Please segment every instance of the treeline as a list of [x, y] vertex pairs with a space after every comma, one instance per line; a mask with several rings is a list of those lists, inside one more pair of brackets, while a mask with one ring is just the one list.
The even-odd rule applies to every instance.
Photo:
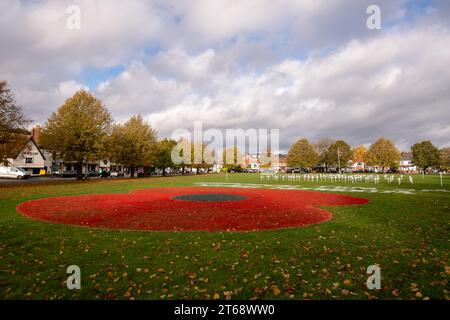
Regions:
[[[162, 174], [166, 175], [166, 169], [180, 170], [183, 174], [188, 169], [196, 168], [198, 173], [202, 169], [208, 171], [211, 166], [203, 162], [199, 162], [189, 161], [176, 165], [172, 162], [171, 151], [178, 142], [168, 139], [158, 140], [156, 131], [139, 115], [134, 115], [127, 121], [123, 123], [114, 123], [111, 115], [101, 101], [85, 90], [80, 90], [65, 101], [63, 105], [50, 115], [41, 131], [39, 145], [43, 148], [51, 152], [54, 160], [61, 160], [67, 163], [73, 163], [76, 169], [78, 180], [83, 178], [83, 165], [87, 168], [89, 164], [104, 159], [108, 159], [114, 164], [128, 169], [131, 176], [135, 177], [135, 168], [144, 167], [153, 169], [157, 168], [162, 170]], [[5, 82], [0, 82], [0, 119], [1, 123], [0, 142], [1, 161], [6, 164], [8, 158], [13, 157], [22, 149], [26, 141], [24, 133], [30, 121], [24, 117], [21, 108], [16, 105], [13, 95]], [[192, 151], [190, 156], [194, 156], [194, 146], [190, 145]], [[189, 151], [189, 146], [184, 148]]]
[[[291, 167], [314, 168], [321, 165], [323, 168], [336, 167], [347, 168], [349, 161], [358, 162], [364, 162], [366, 165], [381, 168], [383, 172], [387, 169], [399, 168], [401, 157], [401, 153], [392, 141], [386, 138], [381, 138], [374, 142], [368, 149], [362, 145], [353, 148], [346, 142], [342, 140], [335, 140], [328, 138], [319, 140], [315, 145], [311, 143], [306, 139], [300, 139], [292, 145], [288, 153], [287, 161], [287, 165]], [[430, 168], [439, 169], [445, 171], [450, 170], [450, 147], [439, 149], [434, 146], [431, 141], [423, 141], [415, 144], [411, 147], [412, 159], [412, 164], [420, 168], [425, 172]]]
[[[74, 162], [78, 179], [82, 179], [82, 166], [101, 159], [108, 159], [114, 164], [128, 169], [131, 177], [135, 177], [135, 168], [142, 167], [162, 170], [162, 174], [166, 175], [166, 169], [181, 170], [183, 175], [186, 169], [196, 167], [198, 174], [202, 168], [207, 170], [212, 166], [203, 163], [192, 165], [193, 161], [186, 161], [186, 163], [174, 164], [171, 155], [173, 148], [177, 145], [176, 141], [168, 139], [158, 140], [156, 131], [139, 115], [134, 115], [127, 121], [123, 123], [113, 123], [111, 115], [102, 102], [87, 91], [80, 90], [71, 97], [55, 112], [49, 117], [41, 133], [41, 142], [42, 147], [53, 152], [53, 159], [60, 159], [67, 162]], [[192, 151], [190, 156], [193, 156], [194, 145], [189, 145]]]
[[26, 127], [31, 122], [23, 114], [22, 109], [16, 104], [14, 96], [6, 82], [7, 81], [0, 81], [0, 165], [7, 165], [7, 159], [13, 154], [17, 154], [23, 146], [26, 141], [23, 133], [27, 133]]

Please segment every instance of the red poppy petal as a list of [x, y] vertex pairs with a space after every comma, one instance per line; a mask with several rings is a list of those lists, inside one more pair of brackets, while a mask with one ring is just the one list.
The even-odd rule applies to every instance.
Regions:
[[[161, 188], [136, 190], [128, 194], [104, 194], [56, 197], [27, 201], [17, 206], [17, 210], [24, 215], [33, 219], [51, 222], [98, 228], [131, 230], [186, 231], [242, 231], [261, 230], [297, 227], [323, 222], [331, 219], [331, 213], [315, 206], [328, 206], [362, 204], [368, 203], [367, 199], [357, 198], [349, 196], [309, 191], [289, 190], [216, 188]], [[236, 195], [245, 198], [234, 201], [197, 201], [172, 199], [176, 196], [193, 194]]]

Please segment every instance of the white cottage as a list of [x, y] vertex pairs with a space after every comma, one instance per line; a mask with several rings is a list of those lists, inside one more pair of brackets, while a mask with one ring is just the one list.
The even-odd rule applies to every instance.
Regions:
[[41, 170], [45, 170], [45, 172], [49, 172], [51, 169], [52, 162], [50, 157], [43, 152], [38, 146], [35, 141], [31, 136], [20, 153], [14, 158], [8, 159], [9, 163], [13, 166], [24, 169], [28, 172], [33, 176], [37, 176], [41, 174]]
[[412, 163], [412, 157], [413, 159], [412, 152], [402, 152], [401, 155], [401, 159], [399, 163], [399, 171], [403, 173], [416, 173], [418, 170], [416, 166]]

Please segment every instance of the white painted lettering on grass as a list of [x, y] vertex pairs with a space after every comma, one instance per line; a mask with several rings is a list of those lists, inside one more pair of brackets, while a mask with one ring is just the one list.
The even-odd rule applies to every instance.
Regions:
[[198, 186], [209, 187], [219, 187], [242, 188], [264, 188], [275, 189], [298, 190], [307, 190], [331, 192], [377, 193], [386, 194], [395, 194], [414, 195], [418, 192], [437, 192], [450, 193], [450, 190], [442, 189], [422, 189], [418, 190], [412, 189], [379, 189], [372, 187], [358, 187], [336, 186], [326, 186], [308, 187], [304, 187], [297, 185], [270, 184], [264, 183], [234, 183], [212, 182], [196, 182], [192, 185]]

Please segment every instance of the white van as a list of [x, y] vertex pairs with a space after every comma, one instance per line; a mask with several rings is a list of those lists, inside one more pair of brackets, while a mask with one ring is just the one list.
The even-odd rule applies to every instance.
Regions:
[[12, 166], [8, 166], [6, 167], [2, 165], [0, 165], [0, 178], [20, 179], [25, 179], [30, 177], [30, 174], [24, 170], [23, 169]]

